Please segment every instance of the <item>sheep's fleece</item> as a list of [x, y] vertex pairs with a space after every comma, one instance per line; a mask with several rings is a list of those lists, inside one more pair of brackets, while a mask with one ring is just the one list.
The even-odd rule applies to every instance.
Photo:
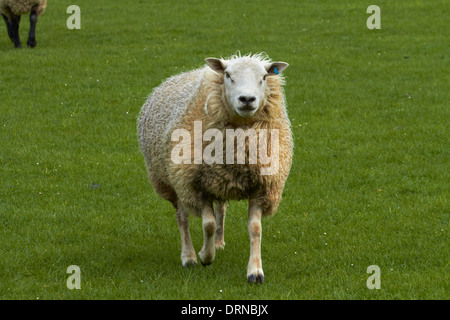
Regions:
[[[293, 142], [282, 86], [284, 82], [282, 75], [272, 75], [268, 77], [264, 105], [249, 119], [236, 118], [229, 111], [224, 92], [224, 76], [205, 66], [205, 67], [171, 77], [155, 89], [142, 108], [138, 120], [138, 130], [140, 145], [146, 159], [149, 177], [157, 193], [176, 207], [179, 200], [190, 212], [201, 214], [201, 201], [206, 197], [214, 201], [222, 201], [248, 199], [256, 199], [261, 205], [265, 216], [273, 214], [279, 205], [283, 188], [291, 167]], [[220, 130], [225, 138], [225, 129], [254, 129], [258, 132], [262, 129], [277, 129], [279, 133], [279, 171], [273, 175], [260, 175], [261, 163], [240, 165], [234, 164], [176, 164], [171, 161], [171, 150], [179, 141], [171, 141], [172, 132], [176, 129], [184, 128], [194, 136], [193, 121], [202, 121], [202, 132], [212, 128]], [[231, 57], [230, 59], [247, 59], [250, 64], [253, 59], [262, 60], [259, 56]], [[203, 141], [203, 148], [210, 143]]]

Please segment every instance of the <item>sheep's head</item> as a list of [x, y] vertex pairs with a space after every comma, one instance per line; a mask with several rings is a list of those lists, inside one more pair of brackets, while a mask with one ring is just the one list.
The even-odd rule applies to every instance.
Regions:
[[245, 56], [228, 60], [213, 58], [207, 58], [206, 61], [209, 67], [224, 77], [225, 94], [229, 105], [240, 117], [252, 117], [262, 105], [264, 101], [265, 94], [267, 86], [267, 77], [277, 75], [287, 68], [288, 64], [284, 62], [272, 62], [253, 56]]

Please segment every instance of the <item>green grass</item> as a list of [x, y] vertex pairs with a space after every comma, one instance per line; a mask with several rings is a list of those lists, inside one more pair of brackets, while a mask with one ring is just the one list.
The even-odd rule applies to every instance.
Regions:
[[[449, 67], [448, 24], [444, 1], [377, 1], [381, 9], [381, 30], [366, 29], [368, 1], [221, 1], [134, 1], [126, 6], [123, 1], [75, 1], [81, 8], [81, 30], [66, 29], [66, 9], [73, 1], [50, 1], [37, 26], [37, 48], [14, 50], [3, 24], [0, 29], [0, 299], [450, 299], [449, 269]], [[180, 240], [173, 208], [153, 193], [137, 143], [136, 117], [149, 92], [168, 76], [203, 65], [206, 56], [229, 56], [239, 49], [242, 53], [266, 51], [272, 59], [289, 62], [285, 88], [295, 141], [294, 162], [277, 215], [263, 222], [262, 258], [266, 280], [263, 285], [248, 285], [245, 277], [249, 251], [246, 202], [230, 203], [226, 223], [226, 249], [217, 253], [215, 263], [205, 268], [182, 269], [180, 261]], [[81, 267], [81, 290], [68, 290], [66, 268], [73, 264]], [[381, 270], [381, 290], [369, 290], [366, 285], [368, 265], [378, 265]], [[191, 232], [197, 252], [202, 246], [201, 219], [191, 218]], [[22, 40], [25, 44], [28, 21], [24, 16], [21, 27]]]

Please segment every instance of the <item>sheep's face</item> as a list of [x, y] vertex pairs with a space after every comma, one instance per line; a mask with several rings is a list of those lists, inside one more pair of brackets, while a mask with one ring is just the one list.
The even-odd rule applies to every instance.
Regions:
[[264, 103], [267, 84], [267, 77], [279, 74], [289, 65], [283, 62], [265, 62], [249, 57], [242, 57], [231, 60], [226, 60], [214, 58], [210, 58], [206, 59], [207, 64], [215, 71], [224, 76], [225, 94], [229, 105], [240, 117], [252, 117]]

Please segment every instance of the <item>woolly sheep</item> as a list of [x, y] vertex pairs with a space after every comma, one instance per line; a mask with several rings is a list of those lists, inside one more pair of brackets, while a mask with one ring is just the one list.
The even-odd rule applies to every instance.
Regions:
[[36, 24], [39, 16], [43, 13], [46, 7], [47, 0], [0, 0], [0, 12], [6, 23], [8, 35], [13, 43], [15, 48], [21, 48], [21, 43], [19, 35], [19, 27], [21, 15], [30, 12], [30, 25], [29, 36], [27, 42], [28, 47], [32, 48], [36, 46], [35, 33]]
[[[283, 88], [284, 80], [281, 73], [289, 64], [282, 62], [272, 62], [263, 54], [242, 56], [236, 55], [226, 59], [208, 58], [204, 67], [171, 77], [155, 89], [143, 106], [138, 119], [138, 131], [140, 146], [146, 161], [149, 177], [156, 192], [163, 198], [171, 202], [176, 210], [176, 216], [182, 242], [181, 259], [183, 266], [197, 265], [197, 261], [189, 231], [189, 211], [202, 217], [204, 243], [199, 255], [202, 265], [213, 263], [216, 249], [224, 249], [224, 220], [228, 201], [248, 199], [248, 230], [250, 238], [250, 257], [247, 270], [248, 282], [264, 282], [261, 258], [261, 217], [271, 215], [277, 210], [285, 183], [291, 167], [293, 142], [285, 101]], [[263, 173], [263, 169], [270, 169], [267, 160], [252, 158], [250, 151], [254, 142], [248, 132], [258, 133], [260, 157], [263, 149], [277, 162], [274, 170]], [[245, 161], [239, 161], [239, 153], [244, 153]], [[213, 136], [215, 149], [211, 151]], [[229, 158], [229, 146], [233, 152]], [[235, 141], [238, 146], [234, 151]]]

